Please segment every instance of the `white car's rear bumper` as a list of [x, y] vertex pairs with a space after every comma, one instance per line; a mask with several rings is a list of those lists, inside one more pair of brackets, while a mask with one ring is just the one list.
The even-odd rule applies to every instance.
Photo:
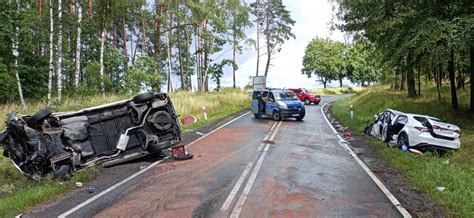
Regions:
[[459, 149], [460, 147], [461, 141], [460, 143], [460, 138], [455, 138], [454, 140], [444, 139], [434, 137], [428, 132], [421, 132], [415, 129], [415, 130], [408, 132], [409, 143], [410, 147], [417, 146], [431, 146], [448, 149]]

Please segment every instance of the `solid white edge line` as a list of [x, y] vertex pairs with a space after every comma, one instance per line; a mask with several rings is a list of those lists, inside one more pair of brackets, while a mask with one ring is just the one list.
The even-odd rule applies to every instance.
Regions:
[[235, 185], [227, 198], [224, 203], [220, 210], [223, 211], [224, 211], [228, 210], [242, 184], [243, 184], [244, 180], [250, 171], [253, 165], [253, 162], [250, 162], [246, 167]]
[[385, 186], [379, 179], [366, 165], [352, 150], [346, 143], [347, 143], [338, 133], [336, 129], [332, 126], [325, 114], [323, 109], [330, 103], [335, 102], [333, 101], [332, 101], [325, 104], [321, 107], [321, 112], [323, 116], [323, 117], [331, 129], [337, 136], [339, 138], [340, 142], [339, 144], [347, 150], [356, 161], [376, 184], [379, 188], [397, 209], [401, 214], [402, 216], [406, 218], [410, 218], [412, 217], [408, 211], [404, 208], [396, 198]]
[[239, 217], [241, 211], [243, 206], [244, 205], [247, 198], [250, 193], [252, 187], [258, 173], [261, 168], [264, 159], [270, 146], [271, 145], [267, 144], [262, 154], [258, 160], [253, 171], [242, 192], [237, 203], [234, 208], [230, 216], [231, 218], [235, 218]]
[[[58, 216], [60, 218], [64, 218], [80, 209], [85, 206], [101, 197], [110, 192], [129, 181], [155, 166], [168, 158], [166, 157], [163, 159], [153, 163], [145, 168], [130, 176], [110, 187], [96, 195], [83, 202], [75, 207]], [[250, 113], [250, 111], [247, 112], [237, 117], [222, 125], [210, 132], [204, 135], [192, 142], [185, 146], [186, 147], [199, 141], [220, 129], [241, 118]]]

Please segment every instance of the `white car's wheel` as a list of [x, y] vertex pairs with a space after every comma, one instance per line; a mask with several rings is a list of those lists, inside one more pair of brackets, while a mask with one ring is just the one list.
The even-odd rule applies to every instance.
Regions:
[[407, 134], [403, 132], [398, 135], [397, 142], [398, 147], [400, 147], [400, 148], [404, 145], [408, 147], [409, 147], [409, 139]]

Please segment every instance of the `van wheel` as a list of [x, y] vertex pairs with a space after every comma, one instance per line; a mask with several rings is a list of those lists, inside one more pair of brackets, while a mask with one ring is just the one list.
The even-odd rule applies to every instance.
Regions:
[[311, 104], [311, 101], [307, 98], [305, 98], [304, 101], [305, 104], [307, 105]]
[[148, 102], [154, 99], [154, 93], [152, 92], [146, 92], [135, 96], [132, 100], [135, 104], [139, 104], [143, 103]]
[[281, 113], [278, 111], [274, 111], [272, 115], [272, 117], [275, 121], [279, 121], [282, 120]]
[[296, 118], [297, 121], [302, 121], [305, 116], [304, 114], [302, 115], [301, 115], [297, 117]]
[[52, 110], [51, 112], [50, 108], [46, 108], [42, 110], [33, 115], [31, 118], [26, 121], [27, 125], [28, 126], [33, 128], [34, 127], [40, 124], [42, 124], [43, 121], [48, 118], [52, 115]]

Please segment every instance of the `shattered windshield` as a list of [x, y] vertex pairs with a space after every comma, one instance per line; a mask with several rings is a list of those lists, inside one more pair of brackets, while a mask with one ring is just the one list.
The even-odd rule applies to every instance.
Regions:
[[276, 100], [296, 100], [298, 99], [295, 94], [294, 92], [276, 92], [278, 93], [274, 93]]

